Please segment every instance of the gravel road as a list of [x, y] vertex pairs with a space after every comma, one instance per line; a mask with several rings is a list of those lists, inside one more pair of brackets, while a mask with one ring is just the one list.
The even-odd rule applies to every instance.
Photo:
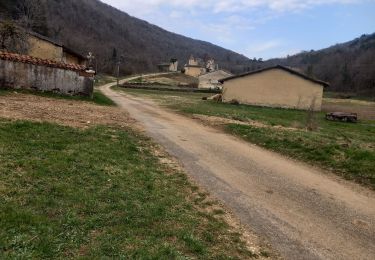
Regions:
[[139, 122], [149, 136], [165, 147], [168, 152], [179, 160], [188, 174], [220, 200], [238, 216], [242, 223], [267, 239], [276, 250], [286, 259], [375, 259], [375, 193], [371, 191], [309, 166], [245, 142], [211, 127], [205, 126], [196, 121], [160, 107], [151, 101], [110, 90], [110, 83], [100, 89]]

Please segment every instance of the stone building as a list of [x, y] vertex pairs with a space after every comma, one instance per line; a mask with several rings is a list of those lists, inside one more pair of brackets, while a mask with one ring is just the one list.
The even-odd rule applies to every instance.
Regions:
[[[5, 52], [0, 52], [0, 88], [24, 89], [51, 92], [69, 95], [74, 95], [93, 96], [93, 80], [94, 74], [90, 71], [86, 70], [86, 66], [77, 64], [68, 64], [63, 62], [47, 59], [38, 58], [27, 55], [23, 55]], [[56, 54], [52, 50], [50, 54]]]
[[205, 64], [202, 59], [198, 58], [195, 58], [192, 54], [189, 59], [187, 64], [184, 67], [184, 72], [185, 74], [196, 78], [203, 74], [205, 74], [207, 71], [205, 65]]
[[206, 62], [205, 67], [206, 67], [206, 71], [209, 72], [213, 72], [219, 70], [218, 65], [219, 64], [216, 64], [214, 59], [213, 58], [209, 58]]
[[172, 58], [168, 64], [168, 62], [164, 63], [161, 63], [157, 65], [160, 72], [177, 72], [178, 70], [178, 60], [173, 58]]
[[209, 72], [205, 74], [199, 76], [199, 88], [206, 89], [219, 89], [223, 86], [222, 85], [219, 81], [220, 80], [234, 75], [224, 70], [217, 70], [215, 71]]
[[68, 48], [60, 43], [49, 38], [41, 35], [34, 32], [28, 32], [28, 40], [29, 46], [27, 54], [30, 56], [43, 59], [46, 59], [69, 64], [74, 64], [85, 65], [86, 61], [86, 58], [78, 53]]

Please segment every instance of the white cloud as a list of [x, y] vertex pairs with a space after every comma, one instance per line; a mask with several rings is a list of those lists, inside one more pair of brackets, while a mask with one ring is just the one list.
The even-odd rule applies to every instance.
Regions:
[[284, 45], [286, 45], [284, 41], [277, 39], [273, 39], [275, 40], [268, 40], [270, 41], [251, 43], [253, 44], [248, 44], [244, 51], [244, 55], [245, 55], [249, 57], [264, 57], [264, 55], [270, 52], [274, 52]]
[[[132, 15], [148, 21], [170, 31], [194, 38], [204, 40], [232, 49], [236, 50], [250, 57], [260, 57], [279, 56], [281, 49], [291, 49], [290, 43], [288, 44], [280, 39], [278, 40], [267, 41], [267, 37], [280, 37], [280, 33], [272, 36], [259, 35], [258, 28], [272, 20], [289, 15], [289, 13], [299, 13], [316, 7], [328, 5], [353, 4], [371, 1], [375, 0], [168, 0], [100, 0]], [[308, 15], [309, 11], [303, 14]], [[289, 52], [295, 52], [294, 49]]]
[[183, 9], [201, 9], [210, 10], [214, 13], [235, 13], [257, 8], [264, 8], [276, 12], [281, 12], [296, 11], [314, 7], [315, 6], [333, 4], [347, 4], [363, 2], [367, 0], [207, 0], [203, 1], [201, 0], [172, 0], [168, 1], [162, 0], [102, 0], [102, 1], [135, 14], [136, 15], [152, 12], [155, 8], [164, 7]]
[[253, 45], [248, 47], [248, 51], [250, 52], [254, 52], [258, 53], [267, 51], [271, 49], [273, 49], [280, 46], [281, 45], [281, 41], [277, 40], [274, 40], [266, 42], [259, 44]]
[[180, 11], [172, 10], [174, 11], [170, 12], [170, 15], [169, 13], [170, 18], [174, 19], [178, 19], [184, 17], [184, 13]]

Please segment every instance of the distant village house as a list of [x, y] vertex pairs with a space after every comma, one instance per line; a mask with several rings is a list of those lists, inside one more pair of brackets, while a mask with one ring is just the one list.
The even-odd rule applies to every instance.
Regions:
[[172, 58], [169, 63], [162, 63], [158, 64], [158, 68], [160, 72], [177, 72], [178, 70], [178, 60], [173, 58]]
[[209, 72], [213, 72], [219, 70], [218, 64], [216, 64], [214, 59], [213, 58], [209, 58], [206, 62], [206, 70], [207, 74]]
[[206, 89], [221, 89], [221, 84], [218, 80], [228, 77], [233, 76], [231, 73], [223, 70], [219, 70], [219, 66], [215, 62], [214, 58], [207, 58], [204, 60], [199, 58], [195, 58], [192, 54], [184, 68], [184, 72], [186, 75], [198, 78], [199, 82], [199, 88]]
[[325, 82], [311, 78], [301, 73], [287, 67], [279, 66], [275, 66], [244, 74], [230, 77], [220, 80], [223, 85], [223, 102], [230, 102], [235, 100], [243, 104], [272, 107], [286, 108], [306, 110], [312, 109], [320, 112], [322, 104], [323, 94], [324, 87], [330, 86]]
[[222, 85], [219, 81], [220, 80], [234, 75], [224, 70], [217, 70], [215, 71], [209, 72], [205, 74], [199, 76], [199, 88], [204, 89], [221, 89]]
[[192, 55], [191, 55], [188, 61], [188, 62], [184, 67], [184, 72], [186, 75], [198, 78], [201, 75], [207, 72], [206, 71], [205, 65], [202, 59], [196, 58]]

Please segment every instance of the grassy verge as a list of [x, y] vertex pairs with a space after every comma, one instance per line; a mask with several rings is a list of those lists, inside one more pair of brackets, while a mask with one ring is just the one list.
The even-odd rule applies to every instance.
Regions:
[[108, 106], [114, 106], [116, 105], [111, 99], [106, 96], [99, 90], [94, 90], [94, 95], [92, 101], [93, 102], [99, 105]]
[[76, 100], [90, 102], [100, 105], [105, 106], [115, 106], [115, 104], [112, 100], [108, 98], [99, 90], [95, 89], [93, 94], [93, 98], [80, 96], [73, 96], [58, 94], [50, 92], [41, 92], [25, 90], [8, 90], [0, 89], [0, 95], [5, 95], [7, 94], [15, 91], [19, 93], [29, 94], [36, 95], [44, 97], [62, 99], [72, 100]]
[[111, 76], [107, 75], [100, 74], [95, 76], [95, 86], [101, 86], [112, 82], [116, 82], [116, 77]]
[[[359, 183], [375, 188], [375, 178], [374, 167], [375, 157], [374, 140], [369, 140], [368, 144], [363, 138], [356, 138], [355, 135], [367, 134], [374, 135], [375, 131], [374, 127], [368, 127], [366, 134], [366, 129], [349, 134], [348, 132], [338, 131], [336, 132], [333, 128], [326, 131], [309, 132], [305, 131], [295, 131], [267, 128], [257, 128], [255, 127], [231, 124], [226, 127], [228, 132], [238, 135], [246, 140], [272, 150], [306, 161], [318, 166], [324, 167], [335, 172], [349, 180], [354, 180]], [[374, 139], [373, 136], [367, 139]]]
[[238, 233], [233, 231], [222, 218], [223, 210], [208, 210], [212, 202], [206, 200], [207, 194], [198, 192], [197, 188], [189, 183], [185, 175], [165, 164], [161, 164], [152, 151], [149, 141], [130, 131], [108, 127], [97, 127], [81, 130], [50, 124], [21, 121], [13, 122], [0, 119], [0, 259], [18, 259], [79, 258], [177, 259], [243, 259], [253, 257], [252, 253], [247, 250]]
[[[316, 113], [315, 123], [318, 127], [318, 131], [306, 131], [307, 112], [303, 111], [257, 107], [241, 105], [237, 106], [201, 100], [204, 94], [149, 91], [129, 90], [122, 90], [129, 93], [154, 99], [165, 106], [187, 114], [197, 114], [220, 117], [242, 121], [247, 121], [251, 120], [263, 123], [268, 127], [261, 128], [248, 125], [228, 124], [225, 128], [228, 132], [239, 136], [245, 140], [284, 154], [330, 170], [346, 178], [371, 187], [375, 189], [375, 172], [374, 168], [375, 156], [375, 121], [362, 121], [357, 124], [350, 124], [326, 121], [323, 113]], [[278, 125], [282, 128], [271, 127]]]

